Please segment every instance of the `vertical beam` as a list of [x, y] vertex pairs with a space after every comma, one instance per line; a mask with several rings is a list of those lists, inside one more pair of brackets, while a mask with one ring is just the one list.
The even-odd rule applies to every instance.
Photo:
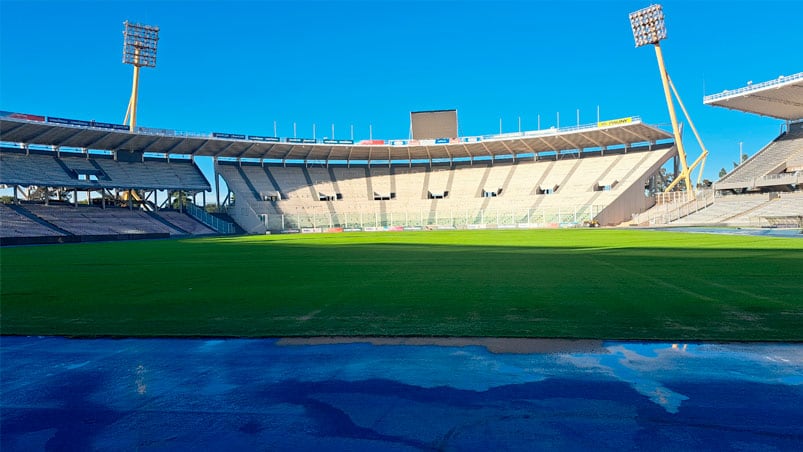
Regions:
[[216, 196], [216, 203], [217, 211], [219, 212], [221, 207], [220, 194], [220, 182], [219, 184], [220, 175], [215, 166], [215, 179], [214, 177]]
[[129, 104], [129, 111], [126, 115], [126, 118], [129, 119], [129, 130], [131, 133], [135, 132], [136, 124], [136, 116], [138, 92], [138, 84], [140, 67], [139, 64], [139, 49], [135, 49], [135, 55], [134, 72], [133, 77], [132, 92]]

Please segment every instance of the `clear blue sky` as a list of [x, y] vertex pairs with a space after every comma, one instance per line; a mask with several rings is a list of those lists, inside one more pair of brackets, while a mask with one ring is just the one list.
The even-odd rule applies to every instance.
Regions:
[[[649, 1], [438, 2], [174, 1], [0, 1], [0, 110], [122, 123], [130, 92], [132, 68], [121, 63], [123, 20], [161, 26], [157, 68], [142, 70], [137, 125], [197, 132], [224, 132], [272, 135], [275, 120], [279, 136], [292, 136], [292, 122], [297, 123], [298, 136], [311, 136], [314, 122], [318, 138], [331, 135], [331, 124], [335, 124], [335, 138], [348, 138], [353, 124], [356, 139], [366, 139], [372, 123], [374, 139], [406, 138], [410, 111], [457, 108], [461, 135], [497, 134], [501, 117], [505, 132], [517, 131], [519, 116], [524, 130], [536, 129], [539, 114], [542, 128], [553, 126], [559, 111], [562, 126], [575, 124], [579, 108], [581, 124], [595, 122], [598, 105], [603, 120], [639, 114], [647, 123], [667, 125], [669, 121], [653, 48], [635, 48], [627, 13], [650, 5]], [[704, 176], [714, 181], [721, 166], [730, 169], [742, 143], [751, 156], [778, 134], [781, 121], [702, 105], [702, 96], [802, 71], [803, 54], [800, 50], [803, 1], [684, 1], [662, 1], [667, 19], [668, 39], [662, 43], [669, 71], [711, 154]], [[700, 154], [697, 145], [688, 145], [691, 159]], [[687, 129], [686, 143], [695, 141]]]

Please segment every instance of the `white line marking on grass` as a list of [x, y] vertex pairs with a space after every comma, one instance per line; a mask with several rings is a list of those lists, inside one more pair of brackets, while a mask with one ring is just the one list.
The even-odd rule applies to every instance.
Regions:
[[621, 272], [628, 273], [649, 281], [655, 284], [660, 285], [697, 298], [703, 300], [714, 302], [718, 300], [713, 298], [694, 292], [686, 288], [666, 281], [658, 278], [634, 271], [628, 268], [613, 264], [602, 260], [596, 256], [589, 256], [593, 259], [601, 264], [614, 268]]
[[718, 288], [724, 290], [734, 293], [751, 297], [755, 299], [766, 301], [776, 302], [777, 300], [771, 297], [757, 294], [744, 290], [735, 288], [722, 284], [707, 280], [694, 277], [688, 277], [689, 279], [704, 283]]
[[321, 312], [321, 310], [315, 310], [303, 316], [297, 318], [297, 320], [301, 322], [305, 322], [311, 319], [315, 316]]

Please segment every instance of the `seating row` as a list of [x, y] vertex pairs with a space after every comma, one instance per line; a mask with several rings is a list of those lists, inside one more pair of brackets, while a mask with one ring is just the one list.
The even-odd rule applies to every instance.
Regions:
[[124, 162], [98, 156], [58, 156], [54, 153], [32, 153], [28, 155], [16, 151], [0, 150], [0, 183], [9, 185], [62, 187], [84, 189], [96, 189], [100, 188], [181, 190], [198, 191], [210, 190], [210, 185], [198, 167], [192, 162], [184, 162], [147, 160], [143, 162]]

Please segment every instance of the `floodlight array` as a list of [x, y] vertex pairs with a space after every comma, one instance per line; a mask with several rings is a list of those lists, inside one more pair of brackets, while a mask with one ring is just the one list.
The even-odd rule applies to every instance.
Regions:
[[124, 36], [123, 63], [130, 64], [141, 67], [156, 67], [156, 58], [159, 28], [160, 27], [137, 24], [133, 24], [126, 21], [124, 24]]
[[636, 47], [639, 47], [650, 44], [656, 44], [667, 37], [663, 11], [661, 5], [655, 4], [646, 8], [630, 13], [629, 17]]

